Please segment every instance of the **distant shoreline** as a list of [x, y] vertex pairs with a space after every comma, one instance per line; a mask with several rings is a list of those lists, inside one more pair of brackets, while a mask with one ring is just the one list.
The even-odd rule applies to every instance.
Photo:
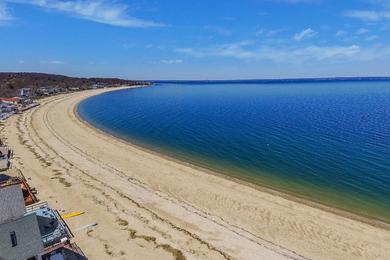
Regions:
[[383, 77], [380, 76], [376, 77], [331, 77], [309, 78], [292, 78], [270, 79], [245, 79], [223, 80], [150, 80], [150, 82], [155, 83], [170, 83], [193, 84], [225, 84], [229, 83], [234, 84], [234, 83], [259, 84], [265, 84], [288, 83], [312, 83], [319, 82], [317, 83], [326, 82], [366, 82], [375, 81], [379, 82], [384, 81], [384, 82], [389, 81], [390, 83], [390, 77]]

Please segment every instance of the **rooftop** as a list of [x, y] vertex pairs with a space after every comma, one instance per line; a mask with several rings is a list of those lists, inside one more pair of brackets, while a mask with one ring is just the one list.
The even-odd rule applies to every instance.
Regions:
[[21, 180], [19, 178], [15, 177], [11, 177], [7, 175], [3, 174], [0, 174], [0, 188], [2, 188], [14, 185], [19, 185], [21, 184]]
[[30, 205], [38, 201], [34, 193], [34, 190], [36, 189], [32, 189], [28, 183], [27, 179], [24, 176], [22, 172], [18, 169], [14, 168], [11, 168], [6, 171], [1, 173], [0, 174], [0, 183], [3, 182], [7, 181], [12, 178], [16, 184], [18, 178], [21, 187], [25, 203], [25, 205]]
[[[11, 221], [4, 222], [0, 224], [0, 259], [28, 259], [41, 253], [44, 249], [43, 244], [41, 239], [41, 235], [39, 230], [36, 216], [31, 214], [22, 216]], [[11, 234], [13, 234], [15, 241], [11, 240]]]
[[19, 102], [20, 100], [20, 98], [18, 97], [15, 97], [11, 98], [0, 98], [0, 101], [9, 102]]
[[67, 259], [82, 260], [87, 259], [84, 254], [81, 250], [75, 243], [70, 243], [68, 240], [67, 242], [55, 245], [46, 249], [42, 255], [42, 259], [51, 259], [51, 257], [59, 255], [64, 258], [58, 258], [61, 259]]
[[0, 146], [0, 155], [5, 155], [10, 156], [11, 154], [11, 149], [9, 147], [5, 146]]
[[51, 246], [64, 241], [68, 240], [73, 236], [70, 230], [64, 221], [58, 213], [58, 212], [50, 208], [47, 202], [41, 202], [43, 203], [38, 203], [27, 206], [27, 214], [36, 214], [38, 220], [39, 228], [41, 232], [42, 237], [42, 241], [45, 247]]

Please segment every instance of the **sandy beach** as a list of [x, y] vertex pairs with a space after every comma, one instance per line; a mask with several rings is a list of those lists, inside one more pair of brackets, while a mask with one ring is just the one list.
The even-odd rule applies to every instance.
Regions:
[[[40, 101], [41, 105], [7, 120], [1, 134], [7, 144], [14, 149], [13, 166], [19, 168], [37, 190], [39, 199], [50, 203], [53, 207], [67, 212], [84, 211], [83, 215], [69, 219], [67, 222], [75, 235], [75, 240], [90, 259], [105, 259], [109, 258], [126, 259], [390, 259], [390, 231], [379, 227], [279, 196], [249, 186], [167, 158], [117, 139], [89, 126], [77, 117], [75, 109], [81, 100], [110, 90], [100, 89], [50, 97]], [[91, 228], [79, 229], [84, 226], [96, 222], [98, 226]]]

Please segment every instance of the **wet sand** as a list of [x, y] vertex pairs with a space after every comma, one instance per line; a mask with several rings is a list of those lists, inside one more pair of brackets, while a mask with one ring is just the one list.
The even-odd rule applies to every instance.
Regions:
[[68, 220], [71, 229], [75, 230], [87, 224], [97, 222], [97, 227], [75, 231], [76, 241], [90, 259], [114, 258], [123, 259], [390, 259], [390, 231], [377, 227], [294, 200], [254, 188], [244, 184], [168, 158], [124, 142], [91, 127], [79, 119], [75, 113], [75, 109], [81, 100], [108, 90], [92, 90], [42, 99], [40, 106], [10, 118], [1, 134], [7, 138], [7, 142], [15, 151], [14, 166], [20, 168], [38, 192], [40, 200], [48, 200], [53, 207], [69, 212], [85, 210], [85, 214]]

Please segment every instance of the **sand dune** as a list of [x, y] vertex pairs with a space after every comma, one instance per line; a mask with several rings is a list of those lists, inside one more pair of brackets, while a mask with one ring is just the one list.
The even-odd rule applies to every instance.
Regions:
[[69, 211], [86, 211], [84, 215], [69, 220], [69, 224], [74, 230], [89, 223], [98, 222], [98, 227], [75, 232], [76, 240], [91, 259], [117, 258], [122, 259], [390, 259], [390, 231], [373, 226], [253, 188], [147, 151], [114, 138], [88, 126], [77, 118], [73, 110], [81, 100], [107, 90], [93, 90], [43, 99], [41, 106], [10, 119], [1, 133], [15, 150], [14, 166], [20, 168], [38, 190], [40, 199], [47, 200], [55, 207]]

